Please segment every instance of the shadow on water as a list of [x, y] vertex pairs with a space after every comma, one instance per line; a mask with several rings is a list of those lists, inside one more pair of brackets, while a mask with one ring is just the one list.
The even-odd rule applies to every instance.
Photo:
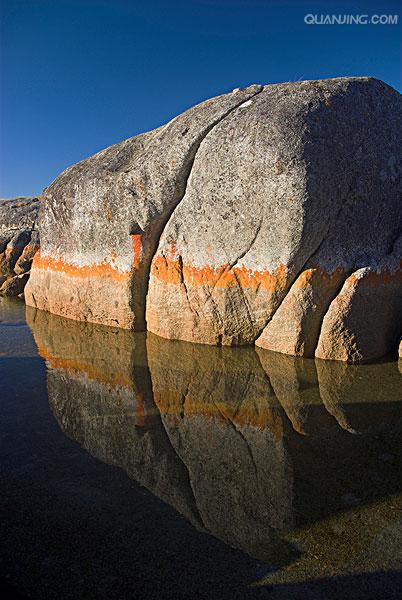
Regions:
[[28, 308], [26, 315], [35, 343], [25, 322], [23, 303], [0, 305], [0, 378], [2, 382], [0, 433], [2, 495], [0, 499], [0, 573], [10, 591], [13, 586], [34, 599], [150, 598], [291, 599], [316, 600], [329, 599], [374, 600], [399, 598], [402, 583], [401, 380], [397, 362], [354, 367], [338, 363], [298, 359], [251, 348], [218, 348], [164, 340], [154, 336], [71, 321]]

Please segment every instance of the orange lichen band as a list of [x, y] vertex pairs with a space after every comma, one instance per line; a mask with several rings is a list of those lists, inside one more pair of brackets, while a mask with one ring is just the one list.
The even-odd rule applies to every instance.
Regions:
[[151, 271], [151, 275], [157, 279], [166, 283], [178, 285], [184, 281], [189, 285], [198, 286], [207, 285], [214, 288], [227, 288], [240, 285], [244, 289], [250, 289], [254, 291], [261, 289], [272, 293], [285, 287], [288, 279], [287, 269], [285, 265], [281, 264], [271, 272], [269, 270], [259, 271], [248, 269], [243, 265], [230, 268], [229, 263], [216, 268], [211, 265], [199, 267], [188, 264], [182, 265], [181, 261], [172, 259], [159, 255], [153, 260]]
[[93, 277], [100, 278], [108, 278], [120, 282], [126, 281], [130, 275], [130, 271], [119, 271], [106, 261], [96, 264], [79, 266], [68, 263], [62, 259], [58, 259], [48, 256], [42, 256], [38, 250], [33, 260], [33, 268], [47, 271], [48, 270], [62, 273], [71, 277], [80, 278], [89, 278]]

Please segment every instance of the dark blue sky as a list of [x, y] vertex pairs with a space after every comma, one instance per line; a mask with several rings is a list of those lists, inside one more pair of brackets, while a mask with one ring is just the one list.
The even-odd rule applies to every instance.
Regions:
[[398, 25], [310, 26], [304, 23], [305, 14], [400, 14], [400, 1], [384, 0], [360, 2], [244, 0], [62, 0], [1, 0], [1, 174], [0, 197], [37, 194], [68, 166], [111, 144], [162, 124], [188, 107], [209, 97], [252, 83], [264, 83], [352, 75], [370, 75], [380, 78], [401, 91], [401, 49], [402, 13]]

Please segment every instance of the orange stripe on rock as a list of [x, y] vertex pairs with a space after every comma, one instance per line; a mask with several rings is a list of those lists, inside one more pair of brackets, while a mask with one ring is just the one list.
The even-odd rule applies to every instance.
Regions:
[[153, 260], [151, 271], [151, 275], [157, 279], [166, 283], [178, 285], [184, 280], [189, 284], [195, 286], [199, 286], [208, 285], [209, 287], [224, 288], [234, 287], [240, 284], [242, 288], [246, 288], [256, 291], [260, 288], [264, 290], [272, 293], [286, 286], [288, 277], [286, 266], [281, 264], [271, 272], [268, 270], [260, 271], [248, 269], [243, 265], [239, 267], [230, 268], [229, 264], [225, 264], [218, 267], [207, 265], [203, 267], [199, 267], [188, 264], [182, 265], [179, 260], [173, 260], [164, 256], [159, 255]]
[[53, 271], [62, 273], [71, 277], [80, 278], [89, 278], [93, 277], [102, 278], [109, 278], [121, 282], [126, 281], [130, 275], [130, 271], [119, 271], [107, 262], [106, 261], [96, 264], [79, 266], [67, 262], [62, 259], [57, 259], [50, 256], [43, 256], [38, 250], [33, 260], [33, 268], [36, 269]]

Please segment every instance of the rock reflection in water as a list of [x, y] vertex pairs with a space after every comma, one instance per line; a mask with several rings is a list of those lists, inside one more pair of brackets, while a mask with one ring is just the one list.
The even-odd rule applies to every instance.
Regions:
[[146, 361], [145, 337], [128, 331], [68, 320], [27, 307], [27, 321], [32, 330], [39, 352], [47, 360], [48, 372], [47, 378], [49, 403], [62, 430], [96, 457], [107, 463], [122, 467], [133, 478], [173, 506], [195, 524], [199, 523], [185, 467], [172, 450], [158, 412], [153, 402], [150, 376]]
[[241, 548], [260, 559], [271, 555], [274, 532], [289, 530], [293, 524], [292, 509], [292, 471], [285, 454], [280, 408], [269, 382], [253, 349], [218, 348], [162, 339], [149, 333], [147, 342], [148, 358], [152, 378], [154, 397], [173, 447], [187, 468], [196, 503], [206, 529], [230, 545]]
[[308, 360], [247, 348], [219, 348], [166, 340], [158, 337], [68, 320], [27, 307], [27, 317], [40, 353], [47, 360], [49, 402], [63, 431], [99, 459], [118, 466], [156, 495], [173, 506], [196, 526], [262, 560], [279, 563], [289, 561], [292, 549], [280, 539], [291, 529], [344, 509], [344, 496], [356, 497], [365, 502], [400, 490], [395, 480], [373, 482], [372, 439], [383, 431], [390, 436], [400, 434], [400, 409], [402, 398], [399, 372], [396, 363], [350, 367], [344, 363]]

